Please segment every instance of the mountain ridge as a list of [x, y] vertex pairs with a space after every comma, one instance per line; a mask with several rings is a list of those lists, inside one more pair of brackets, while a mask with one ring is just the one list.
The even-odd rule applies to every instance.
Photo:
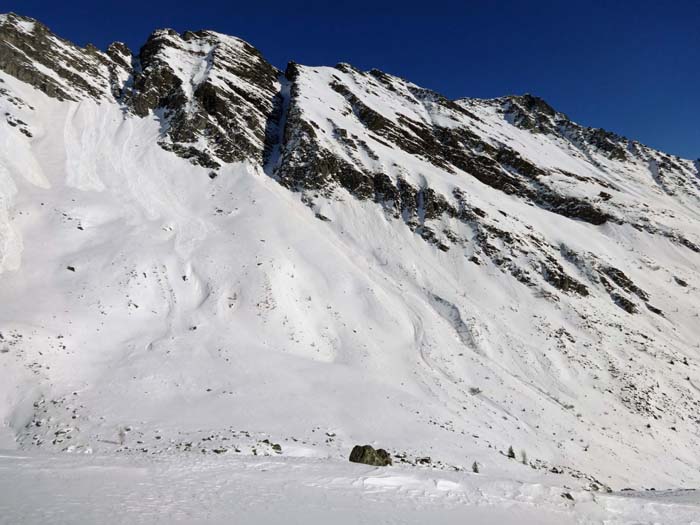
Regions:
[[[99, 53], [109, 56], [125, 70], [131, 69], [134, 61], [138, 67], [142, 59], [140, 55], [146, 47], [146, 54], [150, 45], [161, 36], [166, 35], [187, 39], [200, 35], [208, 35], [215, 39], [220, 38], [236, 40], [249, 48], [255, 55], [261, 58], [260, 52], [247, 42], [239, 38], [230, 36], [216, 31], [204, 29], [193, 31], [187, 30], [181, 34], [170, 28], [162, 28], [154, 30], [143, 45], [139, 54], [132, 55], [131, 51], [122, 41], [116, 41], [109, 45], [106, 51], [100, 51], [91, 44], [81, 47], [71, 44], [76, 48], [88, 53]], [[543, 99], [530, 93], [526, 93], [522, 95], [506, 95], [501, 97], [481, 99], [469, 97], [461, 97], [451, 100], [432, 90], [425, 90], [438, 97], [454, 103], [462, 101], [468, 104], [471, 101], [493, 102], [497, 101], [524, 102], [525, 107], [531, 110], [537, 108], [552, 116], [557, 115], [579, 127], [588, 130], [593, 134], [625, 141], [649, 149], [654, 149], [643, 144], [602, 128], [586, 126], [580, 126], [569, 119], [569, 117], [553, 108]], [[37, 24], [42, 33], [46, 32], [65, 43], [71, 43], [53, 34], [50, 29], [37, 20], [32, 18], [9, 12], [0, 15], [3, 25], [9, 20], [11, 27], [13, 21], [17, 24]], [[392, 77], [405, 82], [403, 78], [385, 73], [377, 69], [372, 69], [366, 72], [380, 76]], [[142, 116], [150, 108], [134, 104], [133, 111]], [[350, 64], [342, 62], [334, 66], [339, 69], [348, 68], [360, 71]], [[115, 92], [115, 98], [120, 99], [122, 89], [118, 88]], [[270, 68], [279, 74], [283, 73], [274, 66], [269, 64]], [[537, 127], [533, 122], [525, 124], [531, 129]], [[671, 158], [681, 159], [680, 156], [670, 154]], [[292, 60], [288, 66], [297, 64]], [[124, 59], [130, 57], [130, 62]], [[92, 91], [90, 95], [95, 96]]]
[[0, 143], [0, 289], [7, 305], [0, 315], [0, 350], [7, 382], [0, 389], [3, 442], [22, 448], [156, 454], [214, 449], [275, 452], [261, 440], [277, 439], [298, 453], [343, 456], [349, 443], [380, 440], [392, 453], [415, 459], [428, 454], [461, 469], [476, 457], [497, 469], [517, 470], [502, 452], [512, 443], [528, 451], [533, 469], [560, 472], [593, 486], [697, 482], [698, 461], [692, 450], [700, 442], [697, 281], [700, 276], [700, 166], [606, 131], [580, 126], [533, 95], [451, 100], [399, 77], [342, 63], [333, 67], [290, 64], [283, 74], [248, 43], [216, 32], [155, 30], [137, 56], [117, 42], [104, 51], [69, 44], [32, 19], [0, 14]]

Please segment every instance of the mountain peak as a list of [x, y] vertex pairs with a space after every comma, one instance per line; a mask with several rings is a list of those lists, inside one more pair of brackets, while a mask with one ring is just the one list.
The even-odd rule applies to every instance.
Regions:
[[0, 26], [6, 25], [10, 25], [25, 33], [30, 34], [38, 27], [45, 29], [45, 26], [36, 20], [32, 18], [24, 16], [11, 12], [3, 14], [0, 14]]
[[555, 116], [558, 112], [542, 98], [528, 93], [521, 95], [515, 95], [507, 97], [506, 98], [517, 104], [522, 106], [525, 109], [532, 112], [536, 112], [551, 116]]
[[124, 76], [123, 66], [113, 62], [109, 56], [99, 51], [93, 45], [82, 48], [56, 36], [45, 26], [36, 20], [11, 13], [0, 17], [0, 69], [40, 90], [52, 97], [64, 100], [77, 100], [88, 98], [99, 100], [109, 97]]
[[201, 165], [214, 168], [224, 163], [251, 158], [261, 160], [265, 146], [265, 130], [268, 117], [274, 109], [279, 71], [268, 63], [255, 48], [243, 40], [211, 31], [187, 32], [180, 34], [170, 28], [153, 32], [139, 52], [139, 69], [135, 71], [130, 89], [125, 94], [125, 102], [139, 117], [160, 110], [166, 135], [160, 143], [164, 147]]
[[10, 14], [0, 17], [0, 439], [22, 448], [177, 455], [193, 451], [262, 454], [278, 442], [302, 455], [345, 456], [351, 442], [382, 442], [396, 459], [433, 453], [433, 464], [460, 466], [466, 456], [482, 458], [490, 473], [523, 469], [498, 451], [517, 444], [533, 458], [525, 476], [555, 474], [568, 483], [604, 483], [700, 481], [697, 426], [700, 376], [697, 289], [700, 282], [700, 166], [605, 131], [578, 125], [538, 97], [529, 94], [486, 100], [452, 99], [376, 68], [365, 72], [349, 64], [310, 66], [290, 62], [284, 75], [247, 42], [212, 31], [154, 30], [136, 56], [120, 41], [102, 51], [64, 41], [37, 22]]

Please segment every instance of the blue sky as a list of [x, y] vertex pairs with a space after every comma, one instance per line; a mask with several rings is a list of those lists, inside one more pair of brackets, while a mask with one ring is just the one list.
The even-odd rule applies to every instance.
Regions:
[[700, 157], [700, 0], [652, 1], [473, 1], [371, 2], [366, 0], [325, 2], [230, 1], [198, 0], [91, 1], [2, 0], [0, 11], [12, 11], [40, 19], [58, 34], [82, 45], [90, 42], [104, 49], [109, 42], [122, 39], [136, 52], [153, 28], [170, 27], [181, 30], [213, 29], [244, 38], [263, 52], [267, 59], [282, 69], [289, 60], [311, 65], [331, 65], [344, 60], [364, 69], [379, 68], [452, 97], [490, 97], [527, 92], [537, 94], [581, 124], [609, 129], [668, 152], [695, 159]]

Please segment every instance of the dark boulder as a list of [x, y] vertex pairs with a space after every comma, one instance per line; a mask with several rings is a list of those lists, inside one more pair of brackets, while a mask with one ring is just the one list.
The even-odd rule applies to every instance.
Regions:
[[388, 452], [383, 449], [375, 449], [369, 445], [359, 446], [361, 445], [356, 445], [352, 450], [349, 459], [352, 462], [357, 463], [361, 463], [374, 466], [387, 466], [392, 464], [392, 460]]

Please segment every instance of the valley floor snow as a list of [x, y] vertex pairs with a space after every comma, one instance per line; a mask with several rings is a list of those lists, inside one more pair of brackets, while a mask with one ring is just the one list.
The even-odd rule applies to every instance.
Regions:
[[376, 468], [332, 460], [303, 458], [214, 456], [197, 454], [160, 457], [69, 455], [28, 455], [7, 451], [0, 455], [0, 524], [155, 523], [245, 523], [268, 524], [325, 523], [344, 524], [471, 523], [483, 525], [527, 524], [700, 524], [700, 491], [649, 492], [607, 494], [571, 490], [573, 501], [561, 496], [568, 489], [543, 483], [526, 483], [463, 472], [447, 472], [426, 468], [404, 467]]

